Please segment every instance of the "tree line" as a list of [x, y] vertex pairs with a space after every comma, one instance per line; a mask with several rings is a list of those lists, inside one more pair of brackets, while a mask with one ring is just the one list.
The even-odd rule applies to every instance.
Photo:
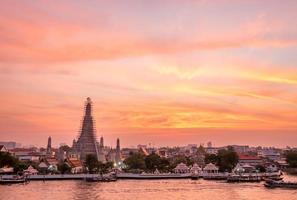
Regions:
[[[182, 155], [178, 155], [174, 157], [170, 158], [162, 158], [155, 153], [153, 153], [147, 156], [143, 154], [139, 153], [131, 153], [129, 157], [124, 160], [126, 167], [125, 171], [138, 172], [144, 171], [147, 172], [154, 172], [157, 168], [161, 172], [171, 172], [179, 163], [183, 162], [189, 166], [194, 164], [195, 160], [190, 157]], [[220, 171], [224, 172], [226, 171], [231, 172], [238, 162], [238, 156], [236, 152], [231, 148], [226, 149], [228, 150], [220, 150], [217, 155], [212, 155], [206, 154], [204, 160], [205, 164], [212, 163], [218, 166]]]
[[[131, 153], [124, 161], [124, 170], [130, 172], [153, 172], [157, 169], [161, 172], [171, 172], [178, 164], [182, 162], [190, 166], [194, 164], [195, 160], [189, 157], [182, 155], [178, 155], [171, 158], [161, 158], [158, 154], [154, 153], [147, 156], [141, 153]], [[231, 147], [227, 149], [219, 150], [217, 155], [213, 154], [205, 154], [204, 160], [205, 164], [212, 163], [219, 167], [219, 171], [224, 172], [231, 172], [238, 162], [238, 156]], [[8, 152], [0, 152], [0, 168], [7, 166], [13, 167], [15, 173], [27, 169], [31, 164], [34, 168], [38, 169], [37, 163], [28, 161], [24, 162], [19, 160]], [[96, 156], [92, 155], [87, 155], [85, 162], [84, 161], [87, 172], [92, 173], [106, 173], [113, 169], [113, 162], [102, 163], [98, 161]], [[285, 155], [289, 168], [297, 168], [297, 151], [288, 151]], [[70, 173], [71, 169], [65, 162], [61, 162], [57, 165], [59, 173]], [[258, 166], [259, 171], [264, 171], [263, 166]]]

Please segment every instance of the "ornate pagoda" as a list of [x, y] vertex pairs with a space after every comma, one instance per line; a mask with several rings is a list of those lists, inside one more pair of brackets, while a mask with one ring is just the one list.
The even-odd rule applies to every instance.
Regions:
[[92, 102], [90, 98], [88, 97], [86, 102], [85, 105], [85, 115], [83, 119], [82, 125], [78, 139], [78, 140], [73, 142], [73, 148], [78, 155], [79, 155], [81, 160], [85, 161], [87, 155], [90, 154], [96, 155], [97, 159], [98, 157], [98, 152], [96, 135], [94, 125], [94, 121], [92, 115]]

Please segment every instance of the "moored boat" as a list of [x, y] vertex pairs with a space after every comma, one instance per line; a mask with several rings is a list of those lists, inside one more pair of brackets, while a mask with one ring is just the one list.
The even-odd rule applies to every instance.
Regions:
[[86, 181], [89, 182], [114, 182], [118, 180], [115, 178], [109, 177], [111, 178], [103, 177], [92, 177], [90, 178], [86, 178]]
[[200, 177], [200, 175], [198, 174], [192, 174], [191, 177], [192, 180], [198, 180]]
[[243, 174], [239, 174], [241, 175], [232, 175], [228, 176], [227, 181], [228, 182], [260, 182], [262, 181], [262, 177], [257, 175]]
[[272, 180], [279, 181], [283, 179], [282, 174], [282, 172], [280, 171], [278, 172], [265, 173], [261, 176], [263, 176], [263, 180], [265, 181], [268, 180]]
[[189, 173], [179, 174], [181, 173], [162, 173], [158, 174], [146, 173], [139, 174], [127, 173], [119, 173], [118, 175], [117, 173], [117, 178], [122, 179], [187, 179], [191, 177], [191, 174]]
[[264, 176], [263, 180], [265, 181], [270, 180], [279, 181], [283, 180], [283, 177], [280, 176], [276, 177], [278, 176], [274, 177], [266, 178]]
[[293, 189], [297, 189], [297, 182], [289, 182], [281, 181], [267, 180], [264, 185], [265, 187], [270, 188], [284, 188]]
[[218, 173], [214, 174], [204, 174], [203, 177], [204, 180], [226, 180], [228, 176], [228, 174], [224, 173]]
[[7, 184], [16, 184], [25, 183], [27, 181], [25, 177], [17, 176], [15, 176], [11, 178], [4, 178], [0, 177], [0, 184], [4, 185]]
[[106, 176], [98, 175], [100, 176], [88, 177], [84, 179], [88, 182], [113, 182], [117, 181], [117, 177], [114, 175], [110, 175]]

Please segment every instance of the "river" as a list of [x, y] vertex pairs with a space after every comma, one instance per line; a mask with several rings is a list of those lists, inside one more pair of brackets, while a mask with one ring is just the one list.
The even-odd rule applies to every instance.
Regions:
[[[28, 184], [12, 185], [0, 185], [0, 200], [13, 200], [17, 199], [32, 200], [38, 199], [47, 200], [51, 199], [64, 200], [72, 199], [77, 200], [99, 199], [100, 200], [130, 200], [134, 199], [157, 200], [176, 200], [194, 200], [198, 199], [203, 200], [284, 200], [297, 200], [297, 190], [283, 189], [268, 189], [263, 186], [263, 183], [227, 183], [223, 181], [214, 181], [181, 179], [179, 180], [118, 180], [117, 182], [103, 183], [88, 183], [84, 181], [48, 181], [44, 182], [40, 181], [32, 181]], [[296, 177], [287, 176], [286, 180], [297, 180]]]

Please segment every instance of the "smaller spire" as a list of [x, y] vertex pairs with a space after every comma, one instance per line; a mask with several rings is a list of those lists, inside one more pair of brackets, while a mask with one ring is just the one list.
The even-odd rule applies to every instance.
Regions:
[[116, 160], [116, 165], [121, 165], [122, 159], [121, 161], [121, 156], [120, 141], [118, 137], [117, 140], [116, 149], [115, 162]]
[[51, 147], [52, 149], [51, 142], [51, 138], [49, 135], [47, 146], [47, 154], [51, 154]]
[[101, 135], [100, 141], [100, 145], [99, 143], [100, 148], [103, 148], [104, 146], [104, 139]]
[[117, 143], [116, 148], [119, 149], [120, 149], [120, 141], [118, 137], [117, 139]]

